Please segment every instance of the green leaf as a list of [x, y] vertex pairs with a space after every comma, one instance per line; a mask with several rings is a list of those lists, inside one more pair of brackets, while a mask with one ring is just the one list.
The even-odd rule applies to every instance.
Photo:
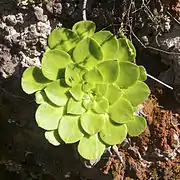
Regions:
[[90, 69], [94, 66], [100, 61], [103, 59], [103, 53], [100, 46], [96, 41], [92, 39], [87, 37], [79, 42], [75, 48], [73, 52], [73, 60], [77, 63], [82, 63], [80, 64], [88, 69]]
[[67, 103], [68, 99], [67, 95], [66, 94], [67, 90], [68, 92], [68, 88], [64, 86], [62, 78], [61, 80], [57, 80], [50, 84], [45, 88], [45, 92], [48, 98], [49, 99], [55, 104], [58, 106], [63, 106]]
[[64, 73], [65, 69], [66, 68], [68, 64], [72, 62], [70, 55], [68, 54], [64, 51], [62, 51], [54, 49], [54, 50], [49, 51], [43, 55], [42, 62], [42, 71], [45, 77], [46, 77], [51, 80], [55, 80], [64, 77]]
[[132, 120], [133, 112], [133, 108], [131, 104], [126, 99], [122, 98], [121, 97], [118, 101], [111, 106], [110, 107], [109, 113], [110, 117], [114, 122], [119, 123], [126, 123]]
[[118, 77], [119, 71], [119, 67], [117, 61], [106, 61], [104, 62], [103, 62], [99, 64], [98, 65], [97, 67], [99, 71], [100, 71], [103, 76], [103, 78], [106, 84], [107, 83], [112, 83], [116, 81]]
[[70, 114], [76, 115], [80, 115], [85, 112], [85, 110], [82, 106], [82, 102], [80, 101], [76, 101], [72, 98], [70, 98], [67, 105], [67, 113]]
[[54, 130], [58, 128], [58, 124], [61, 117], [62, 117], [63, 111], [63, 107], [55, 107], [48, 104], [41, 104], [37, 109], [35, 116], [36, 117], [36, 121], [39, 127], [40, 127], [46, 130]]
[[106, 92], [105, 96], [108, 100], [111, 106], [113, 104], [123, 95], [121, 90], [116, 86], [112, 84], [110, 84], [107, 89], [107, 94]]
[[84, 99], [83, 102], [83, 107], [87, 110], [91, 110], [93, 108], [94, 104], [94, 100], [93, 100], [89, 98], [90, 99]]
[[60, 138], [58, 133], [57, 130], [52, 130], [54, 131], [46, 131], [45, 133], [45, 137], [48, 141], [50, 143], [55, 146], [56, 146], [60, 145], [62, 141], [61, 138]]
[[75, 100], [79, 101], [82, 100], [84, 94], [82, 90], [82, 85], [80, 84], [78, 84], [76, 85], [69, 90], [69, 91]]
[[95, 86], [96, 85], [91, 83], [85, 82], [82, 84], [82, 91], [86, 93], [91, 93], [92, 89], [93, 90]]
[[80, 21], [75, 24], [74, 25], [72, 29], [72, 30], [82, 38], [87, 37], [89, 37], [93, 35], [95, 31], [96, 27], [95, 23], [91, 21]]
[[134, 116], [132, 121], [126, 124], [127, 125], [128, 133], [130, 136], [137, 136], [141, 134], [145, 129], [147, 125], [147, 122], [145, 118], [141, 116]]
[[77, 116], [65, 115], [65, 117], [64, 115], [60, 121], [58, 129], [59, 134], [62, 139], [65, 143], [74, 143], [80, 140], [83, 136], [84, 135], [80, 129], [79, 124], [80, 124], [79, 120], [79, 116]]
[[118, 49], [118, 42], [116, 36], [115, 36], [109, 31], [98, 31], [100, 32], [96, 32], [93, 37], [101, 46], [103, 51], [104, 59], [105, 60], [115, 60], [116, 58], [116, 53]]
[[79, 39], [78, 35], [71, 30], [70, 29], [62, 28], [55, 28], [57, 29], [53, 30], [49, 36], [48, 40], [48, 44], [51, 49], [53, 49], [57, 47], [58, 46], [63, 50], [67, 52], [73, 48], [75, 47], [79, 40]]
[[65, 74], [65, 78], [66, 84], [72, 87], [73, 86], [77, 85], [82, 79], [82, 75], [84, 74], [85, 70], [81, 67], [74, 64], [70, 64], [66, 67]]
[[105, 142], [107, 144], [111, 145], [120, 144], [124, 141], [127, 135], [127, 128], [126, 124], [119, 125], [114, 123], [109, 120], [109, 118], [107, 118], [105, 124], [105, 125], [101, 132], [100, 133], [100, 137], [104, 143]]
[[86, 72], [83, 77], [84, 81], [88, 82], [89, 83], [96, 84], [97, 83], [101, 83], [103, 81], [103, 77], [99, 70], [97, 68], [93, 68], [92, 70]]
[[101, 96], [105, 96], [107, 92], [108, 86], [107, 84], [96, 84], [95, 89], [96, 93]]
[[98, 135], [96, 133], [95, 135], [89, 136], [84, 136], [80, 141], [78, 147], [78, 151], [80, 155], [84, 158], [88, 160], [94, 160], [100, 157], [101, 157], [104, 152], [105, 148], [105, 144], [102, 143], [99, 139]]
[[139, 78], [137, 78], [141, 81], [145, 81], [147, 79], [147, 75], [146, 70], [143, 66], [138, 66], [139, 68]]
[[27, 93], [27, 94], [31, 94], [37, 91], [41, 90], [47, 86], [51, 81], [47, 79], [47, 78], [43, 76], [41, 69], [37, 68], [39, 67], [32, 66], [28, 68], [24, 71], [21, 82], [21, 84], [23, 91]]
[[35, 100], [37, 104], [40, 104], [47, 103], [53, 106], [57, 106], [55, 104], [50, 101], [44, 91], [37, 91], [35, 94]]
[[120, 72], [119, 71], [119, 76], [116, 82], [115, 81], [116, 85], [117, 85], [121, 88], [129, 88], [127, 87], [131, 86], [136, 83], [139, 77], [139, 70], [138, 66], [133, 63], [129, 62], [119, 62]]
[[94, 104], [93, 109], [96, 113], [105, 114], [103, 113], [108, 113], [109, 108], [109, 104], [107, 99], [103, 98], [100, 99], [95, 101]]
[[132, 43], [129, 39], [125, 38], [120, 38], [119, 40], [118, 38], [119, 49], [117, 53], [117, 57], [118, 61], [133, 61], [135, 59], [136, 55], [136, 50]]
[[96, 134], [98, 132], [103, 128], [105, 120], [105, 116], [102, 114], [97, 114], [90, 110], [89, 110], [83, 114], [82, 115], [80, 119], [81, 119], [81, 125], [85, 132], [89, 134], [90, 135]]
[[135, 84], [124, 91], [124, 96], [126, 99], [130, 101], [133, 106], [136, 106], [144, 102], [144, 101], [150, 94], [150, 90], [148, 86], [143, 82], [141, 81], [137, 81], [136, 84]]

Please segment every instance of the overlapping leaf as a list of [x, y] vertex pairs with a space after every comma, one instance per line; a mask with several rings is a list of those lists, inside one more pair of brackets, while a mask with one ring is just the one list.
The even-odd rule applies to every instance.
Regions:
[[96, 135], [88, 136], [84, 136], [80, 141], [78, 147], [78, 151], [81, 156], [86, 159], [93, 160], [97, 159], [97, 158], [101, 157], [101, 156], [104, 152], [105, 148], [105, 144], [101, 142], [98, 136], [98, 134], [94, 134]]
[[80, 129], [79, 116], [77, 116], [65, 115], [65, 117], [64, 115], [60, 121], [58, 129], [59, 134], [62, 139], [65, 143], [74, 143], [80, 140], [84, 135], [82, 131]]
[[49, 36], [48, 40], [48, 44], [51, 49], [53, 49], [57, 47], [58, 45], [59, 47], [59, 48], [67, 52], [73, 48], [75, 47], [79, 40], [79, 38], [77, 34], [76, 33], [69, 29], [63, 28], [55, 28], [57, 29], [53, 30]]
[[51, 81], [46, 78], [42, 73], [41, 69], [37, 67], [33, 66], [25, 70], [25, 72], [23, 74], [21, 82], [21, 85], [23, 89], [27, 94], [31, 94], [42, 89], [48, 85]]
[[42, 59], [42, 71], [45, 77], [51, 80], [61, 79], [59, 78], [64, 77], [64, 72], [67, 65], [72, 62], [70, 55], [64, 51], [53, 49], [55, 50], [51, 50], [45, 53]]

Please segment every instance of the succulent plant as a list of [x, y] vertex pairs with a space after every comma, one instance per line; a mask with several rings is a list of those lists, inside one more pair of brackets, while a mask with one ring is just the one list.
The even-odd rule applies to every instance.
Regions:
[[74, 143], [78, 142], [78, 152], [84, 159], [93, 160], [101, 156], [107, 146], [118, 144], [122, 143], [128, 134], [131, 136], [136, 136], [142, 133], [146, 126], [146, 120], [142, 117], [134, 114], [137, 109], [139, 104], [143, 103], [150, 93], [148, 86], [143, 82], [146, 78], [146, 71], [143, 66], [138, 66], [132, 62], [137, 54], [132, 42], [125, 37], [118, 38], [109, 31], [101, 31], [95, 32], [97, 26], [91, 21], [80, 21], [74, 25], [72, 29], [60, 28], [53, 30], [48, 39], [48, 45], [42, 59], [42, 67], [40, 68], [33, 66], [26, 69], [22, 78], [22, 88], [28, 94], [35, 93], [36, 103], [39, 104], [35, 116], [38, 126], [46, 130], [45, 137], [49, 142], [56, 146], [61, 144], [61, 142], [70, 143]]

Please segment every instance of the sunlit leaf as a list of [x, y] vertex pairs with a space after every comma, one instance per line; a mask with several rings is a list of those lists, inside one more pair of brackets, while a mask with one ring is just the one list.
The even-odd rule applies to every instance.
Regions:
[[82, 38], [84, 37], [91, 36], [94, 34], [96, 27], [95, 23], [91, 21], [80, 21], [75, 24], [74, 25], [72, 29], [74, 32]]
[[108, 86], [107, 84], [96, 84], [95, 86], [95, 90], [97, 94], [101, 96], [105, 96], [107, 92]]
[[119, 62], [120, 71], [119, 74], [117, 81], [115, 82], [117, 86], [118, 85], [121, 88], [128, 88], [128, 87], [133, 85], [134, 84], [135, 84], [139, 77], [139, 70], [138, 66], [130, 62]]
[[118, 101], [111, 106], [110, 105], [109, 113], [110, 117], [114, 122], [119, 123], [126, 123], [132, 120], [133, 111], [133, 107], [132, 106], [126, 99], [122, 98], [121, 97]]
[[95, 68], [91, 70], [86, 72], [83, 77], [83, 78], [86, 82], [94, 84], [99, 83], [101, 83], [103, 81], [103, 77], [99, 70], [96, 68]]
[[119, 125], [114, 123], [109, 120], [109, 118], [107, 118], [105, 124], [105, 125], [101, 132], [100, 131], [100, 136], [102, 140], [103, 141], [107, 144], [111, 145], [120, 144], [123, 142], [127, 135], [127, 129], [126, 124]]
[[69, 90], [69, 91], [75, 100], [79, 101], [82, 100], [84, 94], [82, 90], [82, 85], [80, 84], [78, 84], [76, 85]]
[[88, 69], [89, 69], [96, 65], [97, 63], [103, 59], [103, 54], [100, 46], [96, 41], [92, 39], [87, 37], [79, 42], [75, 48], [73, 52], [73, 60], [77, 63], [82, 63], [80, 64]]
[[65, 78], [66, 84], [70, 86], [74, 86], [78, 84], [81, 80], [82, 79], [82, 75], [83, 75], [85, 70], [81, 67], [74, 64], [70, 64], [66, 67], [65, 74]]
[[37, 67], [33, 66], [28, 68], [24, 71], [21, 82], [22, 89], [28, 94], [31, 94], [42, 89], [48, 85], [51, 81], [47, 79], [47, 78], [43, 76], [41, 69], [40, 69]]
[[55, 28], [57, 29], [53, 30], [49, 36], [48, 40], [48, 44], [51, 49], [52, 49], [58, 46], [63, 50], [66, 51], [66, 52], [75, 47], [79, 40], [79, 39], [78, 35], [71, 30], [70, 29], [62, 28]]
[[89, 98], [90, 99], [84, 99], [83, 102], [83, 107], [87, 110], [89, 110], [93, 108], [95, 103], [94, 100], [93, 100]]
[[79, 122], [79, 116], [77, 116], [65, 115], [65, 117], [64, 115], [60, 121], [58, 129], [59, 134], [62, 139], [65, 143], [74, 143], [80, 140], [83, 136], [84, 135], [80, 129]]
[[99, 114], [92, 112], [94, 111], [89, 110], [83, 114], [82, 115], [80, 119], [81, 119], [81, 125], [85, 132], [89, 134], [90, 135], [96, 134], [98, 132], [102, 129], [104, 125], [105, 117], [103, 114]]
[[107, 99], [106, 98], [102, 98], [100, 99], [95, 101], [94, 104], [93, 109], [96, 113], [105, 114], [103, 113], [108, 113], [109, 108], [109, 104]]
[[107, 89], [107, 91], [105, 95], [105, 96], [108, 100], [111, 105], [113, 104], [123, 95], [122, 92], [117, 86], [110, 84]]
[[118, 61], [133, 61], [135, 59], [136, 55], [136, 49], [134, 47], [132, 43], [129, 39], [125, 38], [120, 38], [119, 40], [118, 38], [119, 48], [119, 49], [117, 53], [117, 57]]
[[89, 136], [84, 136], [80, 141], [78, 147], [78, 151], [81, 156], [86, 159], [90, 160], [94, 160], [100, 157], [101, 157], [104, 152], [105, 148], [105, 144], [102, 143], [99, 139], [98, 135], [96, 133], [95, 135]]
[[43, 91], [37, 91], [35, 94], [35, 100], [37, 104], [42, 104], [47, 103], [53, 106], [57, 106], [57, 105], [53, 103], [53, 102], [49, 100], [45, 92]]
[[119, 67], [117, 61], [106, 61], [104, 62], [103, 62], [99, 64], [98, 65], [97, 67], [98, 69], [101, 73], [106, 84], [107, 83], [112, 83], [116, 81], [118, 77], [119, 71]]
[[53, 130], [57, 129], [59, 121], [62, 116], [63, 112], [63, 107], [55, 107], [48, 104], [41, 104], [37, 109], [36, 113], [35, 115], [38, 126], [46, 130]]
[[67, 105], [67, 113], [70, 114], [76, 115], [80, 115], [85, 112], [85, 110], [82, 106], [82, 102], [80, 101], [76, 101], [72, 98], [70, 98]]
[[86, 82], [84, 82], [82, 86], [82, 91], [86, 93], [90, 93], [92, 90], [93, 88], [94, 90], [95, 84], [90, 83]]
[[101, 46], [102, 47], [104, 60], [115, 60], [116, 58], [116, 53], [118, 49], [118, 42], [116, 36], [115, 36], [109, 31], [98, 31], [100, 32], [96, 32], [93, 37]]
[[55, 146], [56, 146], [60, 145], [62, 141], [61, 138], [60, 138], [58, 133], [57, 130], [52, 130], [54, 131], [46, 131], [45, 133], [45, 137], [48, 141], [50, 143], [54, 145]]
[[42, 71], [45, 77], [46, 77], [51, 80], [55, 80], [64, 77], [64, 73], [65, 69], [66, 68], [68, 64], [72, 62], [71, 58], [69, 54], [63, 51], [57, 50], [51, 50], [44, 54], [42, 60]]
[[139, 80], [141, 81], [145, 81], [147, 79], [147, 75], [146, 70], [143, 66], [139, 66]]
[[137, 81], [135, 84], [124, 91], [124, 97], [128, 100], [130, 101], [133, 106], [136, 106], [144, 102], [144, 101], [150, 94], [150, 90], [148, 86], [143, 82], [141, 81]]
[[147, 122], [145, 118], [141, 116], [134, 116], [132, 121], [131, 122], [126, 124], [127, 125], [128, 133], [130, 136], [137, 136], [141, 134], [145, 129], [147, 125]]
[[67, 103], [68, 99], [67, 95], [66, 94], [67, 90], [68, 92], [68, 87], [65, 87], [64, 83], [63, 85], [63, 80], [61, 79], [62, 80], [57, 80], [50, 84], [45, 88], [45, 92], [48, 98], [49, 99], [55, 104], [59, 106], [63, 106]]

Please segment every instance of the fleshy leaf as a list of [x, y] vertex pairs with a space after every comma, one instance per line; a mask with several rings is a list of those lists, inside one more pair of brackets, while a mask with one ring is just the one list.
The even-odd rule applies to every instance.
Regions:
[[86, 82], [94, 84], [99, 83], [101, 83], [103, 81], [103, 77], [99, 70], [96, 68], [95, 68], [91, 70], [86, 72], [83, 77], [83, 78]]
[[110, 145], [121, 144], [123, 142], [127, 135], [127, 128], [126, 124], [119, 125], [114, 123], [109, 120], [109, 118], [107, 118], [105, 123], [104, 127], [100, 133], [100, 137], [104, 143], [105, 141], [105, 143]]
[[96, 113], [105, 114], [103, 113], [108, 113], [109, 108], [109, 104], [107, 99], [103, 98], [100, 99], [95, 101], [94, 104], [93, 109]]
[[100, 71], [103, 76], [104, 82], [107, 83], [112, 83], [116, 81], [118, 77], [119, 71], [119, 67], [117, 61], [107, 61], [103, 62], [99, 64], [98, 65], [97, 67], [99, 71]]
[[35, 115], [38, 126], [46, 130], [54, 130], [58, 128], [58, 124], [61, 117], [62, 117], [63, 111], [63, 107], [55, 107], [48, 104], [41, 104], [37, 109], [36, 113]]
[[83, 136], [84, 135], [80, 129], [79, 124], [80, 123], [79, 120], [79, 116], [77, 116], [65, 115], [65, 117], [64, 115], [60, 121], [58, 129], [59, 134], [62, 139], [65, 143], [74, 143], [80, 140]]
[[90, 93], [94, 88], [95, 85], [91, 83], [86, 82], [84, 83], [83, 83], [82, 87], [82, 91], [86, 93]]
[[115, 103], [122, 95], [122, 91], [116, 86], [112, 84], [110, 84], [107, 89], [107, 92], [105, 96], [108, 100], [111, 105]]
[[81, 119], [81, 125], [85, 132], [89, 134], [90, 135], [96, 134], [98, 132], [103, 128], [105, 120], [105, 116], [103, 114], [99, 114], [92, 112], [94, 111], [89, 110], [83, 114], [82, 115], [80, 119]]
[[63, 51], [58, 50], [54, 49], [56, 50], [47, 51], [49, 52], [45, 53], [42, 59], [42, 71], [45, 77], [46, 77], [51, 80], [55, 80], [64, 77], [64, 73], [65, 69], [66, 68], [68, 64], [72, 62], [70, 55]]
[[90, 99], [84, 99], [83, 102], [83, 107], [87, 110], [88, 110], [92, 109], [94, 105], [94, 101], [93, 100], [89, 98]]
[[119, 40], [118, 38], [119, 49], [117, 53], [117, 57], [118, 61], [133, 61], [135, 59], [136, 55], [136, 50], [132, 43], [129, 39], [125, 38], [120, 38]]
[[105, 144], [102, 143], [99, 139], [98, 134], [94, 134], [96, 135], [88, 136], [84, 136], [80, 141], [78, 147], [78, 151], [80, 155], [84, 158], [88, 160], [94, 160], [100, 157], [101, 157], [104, 152], [105, 148]]
[[41, 90], [48, 85], [51, 81], [46, 78], [42, 73], [41, 69], [37, 67], [33, 66], [32, 66], [28, 68], [24, 71], [21, 82], [21, 84], [23, 91], [27, 93], [27, 94], [31, 94], [37, 91]]
[[102, 47], [104, 60], [115, 60], [116, 58], [116, 53], [118, 49], [118, 42], [116, 36], [115, 36], [109, 31], [98, 31], [100, 32], [96, 32], [93, 37], [101, 46]]
[[126, 99], [130, 101], [133, 106], [136, 106], [144, 102], [144, 101], [150, 94], [150, 90], [148, 86], [143, 82], [141, 81], [137, 81], [136, 84], [135, 84], [124, 91], [124, 96]]
[[48, 141], [50, 143], [54, 145], [55, 146], [56, 146], [60, 145], [62, 141], [61, 138], [60, 138], [58, 133], [57, 130], [52, 130], [54, 131], [46, 131], [45, 133], [45, 137]]
[[48, 44], [51, 49], [53, 49], [58, 46], [63, 50], [67, 52], [71, 49], [75, 47], [79, 40], [79, 38], [76, 33], [75, 34], [72, 30], [64, 28], [55, 28], [57, 29], [53, 30], [49, 36], [48, 40]]
[[101, 96], [105, 96], [107, 92], [108, 86], [107, 84], [96, 84], [96, 86], [95, 90], [97, 94]]
[[35, 94], [35, 100], [37, 104], [40, 104], [47, 103], [53, 106], [57, 106], [55, 104], [50, 101], [44, 91], [37, 91]]
[[119, 123], [126, 123], [132, 120], [133, 112], [133, 108], [131, 104], [125, 99], [124, 98], [120, 98], [118, 101], [111, 106], [110, 105], [110, 109], [109, 111], [110, 117], [114, 122]]
[[74, 25], [72, 29], [75, 33], [81, 37], [81, 38], [89, 36], [87, 37], [89, 37], [93, 35], [95, 31], [96, 27], [95, 23], [91, 21], [80, 21], [75, 24]]
[[66, 67], [65, 74], [65, 78], [66, 84], [70, 86], [74, 86], [76, 85], [81, 81], [82, 77], [83, 74], [85, 70], [81, 67], [74, 64], [70, 64]]
[[146, 70], [143, 66], [139, 66], [139, 78], [137, 78], [141, 81], [145, 81], [147, 79], [147, 75]]
[[75, 100], [79, 101], [82, 100], [84, 94], [81, 88], [82, 88], [82, 85], [80, 84], [78, 84], [76, 85], [69, 90], [69, 91]]
[[85, 112], [85, 110], [82, 106], [82, 102], [80, 101], [76, 101], [72, 98], [70, 98], [67, 105], [67, 113], [70, 114], [76, 115], [80, 115]]
[[141, 116], [134, 116], [132, 121], [131, 122], [126, 124], [127, 125], [128, 133], [130, 136], [137, 136], [141, 134], [145, 129], [147, 125], [147, 122], [145, 118]]
[[81, 63], [81, 65], [88, 69], [90, 69], [94, 66], [100, 61], [103, 59], [103, 54], [100, 46], [96, 41], [92, 39], [87, 37], [79, 42], [75, 48], [73, 52], [73, 60], [77, 63]]
[[116, 85], [117, 85], [121, 88], [128, 88], [128, 87], [133, 85], [134, 84], [135, 84], [139, 77], [139, 70], [138, 66], [130, 62], [119, 62], [120, 72], [119, 71], [119, 76], [116, 82], [115, 81]]
[[58, 106], [63, 106], [67, 103], [68, 99], [67, 95], [66, 94], [67, 90], [68, 92], [68, 88], [63, 84], [63, 80], [61, 79], [62, 80], [57, 80], [50, 84], [45, 88], [45, 92], [48, 98], [49, 99], [55, 104]]

